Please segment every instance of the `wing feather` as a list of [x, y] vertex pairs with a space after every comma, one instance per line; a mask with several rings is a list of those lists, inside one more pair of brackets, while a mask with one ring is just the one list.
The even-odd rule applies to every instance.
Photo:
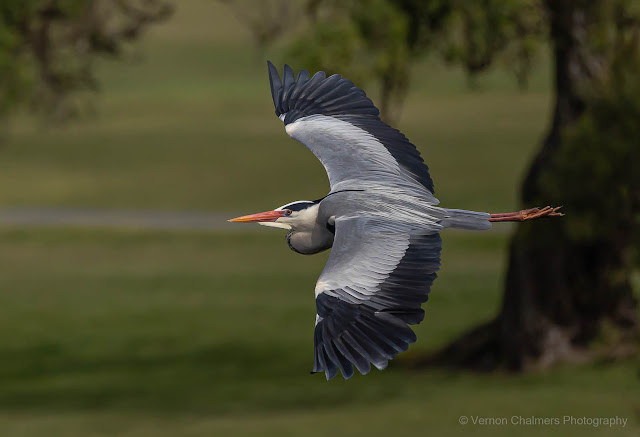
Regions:
[[417, 340], [409, 325], [420, 323], [425, 317], [421, 305], [428, 300], [431, 285], [435, 279], [439, 264], [441, 241], [438, 233], [433, 230], [417, 229], [408, 224], [389, 222], [375, 217], [336, 218], [336, 231], [333, 249], [316, 287], [317, 318], [314, 339], [315, 345], [314, 372], [325, 372], [328, 380], [336, 376], [335, 367], [339, 368], [345, 378], [349, 378], [353, 373], [353, 365], [363, 374], [369, 372], [371, 363], [379, 369], [385, 368], [390, 360]]
[[[302, 70], [295, 81], [291, 67], [285, 64], [282, 81], [273, 63], [268, 62], [270, 84], [276, 115], [284, 120], [285, 126], [299, 124], [295, 130], [286, 129], [288, 133], [312, 151], [324, 165], [329, 175], [332, 188], [348, 180], [357, 185], [358, 180], [384, 180], [388, 184], [397, 184], [399, 178], [407, 185], [413, 185], [427, 191], [432, 198], [434, 186], [427, 167], [415, 146], [399, 131], [383, 123], [379, 117], [379, 111], [365, 93], [349, 80], [337, 75], [326, 77], [325, 72], [318, 72], [310, 79], [307, 70]], [[324, 117], [343, 122], [354, 128], [347, 132], [341, 123], [323, 124], [323, 131], [318, 133], [317, 121]], [[341, 160], [349, 157], [349, 166], [341, 165]], [[369, 162], [367, 168], [358, 168], [358, 163]], [[438, 201], [433, 197], [433, 204]]]

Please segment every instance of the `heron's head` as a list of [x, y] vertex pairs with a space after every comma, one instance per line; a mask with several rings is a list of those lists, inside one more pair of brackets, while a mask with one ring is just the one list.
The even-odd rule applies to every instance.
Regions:
[[255, 222], [261, 225], [291, 230], [298, 230], [307, 226], [313, 227], [318, 213], [319, 201], [309, 201], [303, 200], [293, 202], [282, 206], [273, 210], [234, 218], [228, 221], [233, 222]]

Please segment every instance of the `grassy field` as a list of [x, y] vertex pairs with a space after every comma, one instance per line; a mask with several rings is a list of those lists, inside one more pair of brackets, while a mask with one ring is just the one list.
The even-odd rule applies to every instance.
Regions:
[[322, 265], [322, 257], [299, 257], [289, 251], [278, 232], [238, 234], [166, 233], [127, 231], [3, 230], [0, 234], [2, 333], [0, 339], [0, 427], [5, 435], [46, 436], [129, 435], [319, 435], [364, 432], [373, 435], [389, 435], [393, 431], [508, 435], [538, 435], [541, 427], [458, 425], [458, 416], [624, 416], [632, 422], [624, 429], [560, 426], [547, 429], [560, 435], [633, 435], [639, 431], [637, 389], [630, 384], [638, 370], [631, 363], [558, 369], [548, 373], [527, 376], [455, 374], [441, 371], [415, 372], [402, 365], [418, 354], [432, 350], [474, 323], [487, 319], [496, 311], [505, 237], [493, 234], [468, 235], [448, 232], [445, 237], [444, 267], [428, 305], [426, 321], [417, 327], [419, 342], [385, 371], [327, 383], [321, 375], [310, 376], [314, 312], [311, 288]]
[[[427, 308], [427, 320], [417, 327], [418, 343], [383, 372], [327, 383], [321, 375], [312, 376], [313, 286], [327, 256], [301, 257], [288, 250], [279, 231], [263, 229], [243, 233], [159, 232], [132, 230], [0, 228], [0, 436], [71, 436], [352, 435], [456, 435], [639, 435], [640, 403], [637, 396], [638, 364], [633, 362], [566, 367], [526, 376], [411, 371], [406, 365], [413, 357], [437, 348], [475, 324], [490, 318], [498, 310], [507, 234], [444, 232], [443, 268]], [[101, 93], [96, 96], [97, 116], [64, 126], [49, 127], [21, 113], [13, 116], [11, 140], [0, 148], [0, 206], [29, 206], [201, 210], [255, 212], [293, 200], [321, 197], [328, 189], [324, 170], [311, 154], [288, 137], [273, 114], [264, 59], [258, 59], [246, 36], [225, 8], [210, 0], [181, 0], [174, 19], [148, 32], [131, 63], [100, 62]], [[480, 92], [468, 93], [462, 73], [427, 60], [415, 68], [412, 87], [399, 127], [415, 142], [429, 164], [443, 206], [491, 211], [517, 208], [517, 189], [527, 162], [545, 131], [549, 102], [547, 63], [536, 66], [529, 91], [519, 92], [505, 72], [491, 72], [480, 79]], [[461, 415], [488, 417], [622, 416], [629, 419], [627, 427], [459, 425]], [[286, 62], [282, 48], [267, 52], [275, 62]]]

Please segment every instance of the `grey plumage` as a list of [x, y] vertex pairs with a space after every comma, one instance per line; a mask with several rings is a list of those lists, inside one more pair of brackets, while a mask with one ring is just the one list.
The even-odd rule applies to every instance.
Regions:
[[302, 211], [292, 212], [292, 216], [277, 221], [291, 229], [287, 237], [291, 248], [306, 254], [333, 246], [330, 257], [316, 285], [317, 316], [314, 337], [314, 372], [324, 372], [329, 380], [340, 370], [345, 378], [352, 377], [354, 365], [362, 374], [369, 372], [371, 364], [380, 369], [384, 369], [389, 361], [417, 340], [410, 326], [421, 322], [425, 316], [421, 306], [426, 301], [440, 264], [441, 240], [438, 232], [444, 228], [486, 229], [490, 228], [489, 214], [437, 207], [432, 178], [420, 154], [404, 135], [380, 121], [378, 110], [364, 92], [339, 75], [327, 76], [320, 71], [311, 78], [306, 70], [300, 71], [295, 79], [291, 68], [285, 64], [282, 80], [273, 64], [268, 62], [270, 86], [276, 114], [284, 122], [287, 133], [310, 150], [325, 166], [331, 188], [328, 196]]
[[336, 220], [336, 236], [332, 253], [318, 281], [316, 292], [318, 321], [315, 328], [315, 349], [314, 372], [325, 371], [329, 377], [333, 371], [331, 363], [338, 365], [344, 376], [349, 378], [352, 368], [344, 360], [331, 358], [347, 351], [348, 361], [354, 364], [362, 374], [369, 372], [369, 365], [354, 359], [360, 356], [381, 370], [387, 366], [387, 361], [408, 348], [409, 344], [415, 342], [415, 336], [408, 325], [419, 324], [425, 316], [420, 304], [427, 302], [431, 284], [435, 279], [440, 263], [441, 240], [439, 234], [418, 229], [410, 226], [365, 218], [351, 218]]

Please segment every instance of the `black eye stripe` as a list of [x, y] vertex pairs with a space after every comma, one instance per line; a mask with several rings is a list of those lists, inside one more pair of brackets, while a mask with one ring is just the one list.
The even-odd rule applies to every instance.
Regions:
[[282, 207], [279, 209], [283, 210], [300, 211], [308, 208], [316, 204], [313, 202], [296, 202]]

